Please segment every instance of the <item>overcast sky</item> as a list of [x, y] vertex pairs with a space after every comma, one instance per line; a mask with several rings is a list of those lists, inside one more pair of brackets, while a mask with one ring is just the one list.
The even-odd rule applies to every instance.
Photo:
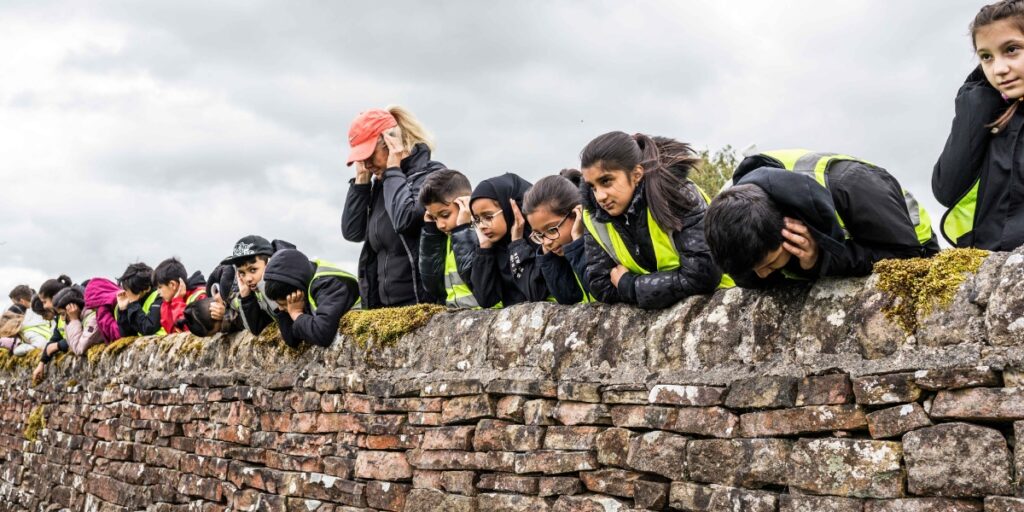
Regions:
[[77, 282], [95, 276], [117, 277], [128, 263], [179, 256], [189, 270], [209, 272], [241, 236], [252, 233], [291, 241], [309, 255], [333, 260], [355, 271], [359, 247], [342, 239], [338, 225], [352, 169], [345, 166], [348, 124], [360, 110], [396, 103], [409, 107], [436, 136], [434, 158], [478, 181], [511, 170], [532, 181], [578, 162], [579, 151], [592, 137], [611, 130], [665, 135], [713, 149], [729, 144], [741, 149], [755, 142], [762, 149], [797, 147], [851, 153], [886, 167], [928, 207], [935, 220], [943, 213], [930, 194], [930, 172], [948, 133], [956, 90], [975, 63], [967, 26], [983, 2], [926, 0], [834, 2], [697, 1], [655, 2], [464, 1], [406, 2], [192, 2], [177, 0], [165, 2], [2, 2], [0, 16], [0, 304], [8, 304], [7, 291], [20, 282], [37, 288], [43, 280], [66, 272]]

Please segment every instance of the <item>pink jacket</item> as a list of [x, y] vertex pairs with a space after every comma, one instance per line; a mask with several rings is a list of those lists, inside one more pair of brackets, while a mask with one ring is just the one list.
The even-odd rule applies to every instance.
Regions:
[[104, 339], [108, 343], [120, 338], [121, 336], [114, 314], [116, 306], [117, 294], [121, 289], [113, 282], [104, 278], [93, 278], [89, 282], [85, 290], [84, 296], [86, 309], [96, 309], [98, 327]]

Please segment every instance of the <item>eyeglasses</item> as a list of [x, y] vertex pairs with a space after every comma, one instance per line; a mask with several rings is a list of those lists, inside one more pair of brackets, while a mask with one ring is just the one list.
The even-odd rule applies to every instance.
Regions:
[[542, 231], [535, 230], [530, 233], [529, 238], [534, 242], [538, 244], [543, 244], [544, 239], [553, 241], [558, 239], [560, 235], [559, 229], [573, 213], [573, 211], [569, 211], [555, 226]]
[[502, 215], [503, 212], [500, 210], [495, 211], [495, 212], [481, 216], [472, 216], [472, 223], [474, 227], [490, 227], [493, 223], [494, 219]]

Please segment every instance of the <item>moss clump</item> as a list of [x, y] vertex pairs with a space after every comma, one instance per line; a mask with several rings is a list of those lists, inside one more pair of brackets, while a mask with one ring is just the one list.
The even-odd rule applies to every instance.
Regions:
[[177, 354], [181, 357], [197, 357], [201, 355], [205, 348], [206, 344], [204, 340], [193, 335], [189, 334], [180, 347]]
[[894, 259], [878, 261], [873, 270], [879, 275], [878, 288], [890, 294], [882, 309], [886, 317], [901, 327], [909, 334], [915, 333], [919, 326], [919, 318], [926, 316], [939, 307], [947, 307], [952, 301], [958, 288], [965, 280], [968, 274], [976, 272], [990, 252], [982, 250], [957, 248], [943, 251], [931, 258]]
[[341, 333], [354, 339], [358, 346], [365, 349], [372, 338], [379, 345], [392, 345], [402, 336], [424, 325], [435, 315], [446, 310], [443, 306], [432, 304], [419, 304], [412, 306], [366, 310], [354, 310], [347, 313], [342, 319], [340, 329]]
[[259, 346], [272, 346], [283, 345], [283, 339], [281, 336], [278, 324], [275, 322], [266, 327], [259, 335], [254, 338], [253, 344]]
[[73, 388], [78, 385], [78, 381], [74, 379], [70, 379], [66, 382], [65, 387], [68, 388]]
[[123, 337], [110, 343], [105, 346], [104, 353], [113, 356], [119, 354], [134, 343], [141, 337], [138, 336], [131, 336], [127, 337]]
[[97, 344], [99, 345], [94, 345], [88, 348], [86, 352], [86, 357], [90, 364], [94, 364], [99, 361], [100, 358], [104, 352], [106, 345], [102, 344]]
[[44, 405], [38, 405], [31, 411], [25, 422], [25, 426], [23, 432], [25, 439], [33, 442], [38, 440], [39, 432], [46, 427], [46, 422], [44, 414]]

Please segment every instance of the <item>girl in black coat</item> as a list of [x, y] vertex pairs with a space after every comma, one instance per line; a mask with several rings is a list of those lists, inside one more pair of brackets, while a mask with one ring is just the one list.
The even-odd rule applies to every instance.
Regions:
[[518, 208], [531, 184], [515, 174], [507, 173], [501, 176], [482, 181], [473, 192], [470, 199], [470, 206], [473, 216], [473, 224], [477, 231], [479, 243], [471, 272], [471, 288], [480, 307], [509, 306], [530, 300], [544, 300], [548, 295], [544, 281], [535, 260], [537, 246], [529, 240], [530, 229]]

